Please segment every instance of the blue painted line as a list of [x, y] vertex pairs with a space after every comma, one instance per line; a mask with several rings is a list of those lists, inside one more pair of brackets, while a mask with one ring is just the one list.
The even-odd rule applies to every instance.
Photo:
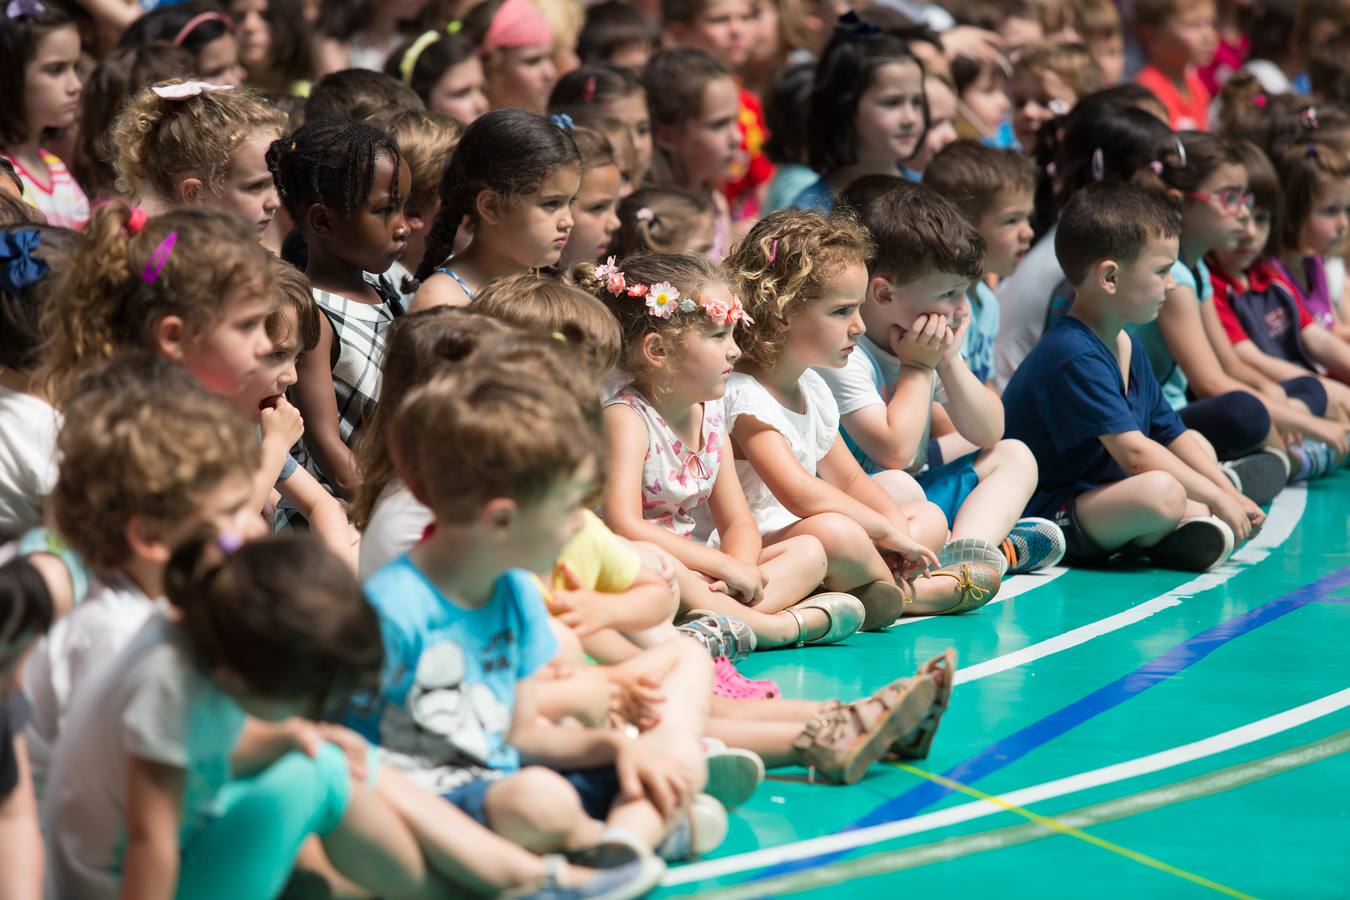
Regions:
[[[1340, 600], [1333, 594], [1350, 584], [1350, 565], [1223, 622], [1185, 640], [1121, 678], [1010, 735], [941, 774], [968, 785], [1016, 761], [1041, 746], [1190, 667], [1229, 642], [1309, 604]], [[909, 818], [954, 792], [934, 782], [925, 782], [885, 802], [860, 819], [839, 830], [843, 832]], [[802, 859], [767, 868], [746, 881], [751, 882], [791, 872], [818, 867], [848, 854], [846, 850]]]

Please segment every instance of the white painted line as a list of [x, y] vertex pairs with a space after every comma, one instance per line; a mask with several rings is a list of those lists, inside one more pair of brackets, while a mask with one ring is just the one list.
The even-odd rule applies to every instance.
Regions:
[[[1152, 773], [1234, 749], [1302, 725], [1350, 706], [1350, 687], [1308, 703], [1192, 743], [1000, 795], [1005, 803], [1026, 807], [1030, 804]], [[822, 854], [847, 851], [868, 845], [945, 827], [1006, 811], [990, 801], [980, 800], [897, 821], [685, 866], [669, 872], [661, 884], [673, 886], [772, 866]]]
[[1300, 520], [1306, 504], [1306, 488], [1300, 484], [1285, 489], [1274, 501], [1261, 533], [1235, 554], [1224, 565], [1191, 580], [1168, 592], [1115, 615], [1101, 619], [1046, 640], [992, 659], [958, 669], [954, 681], [958, 685], [971, 682], [1021, 666], [1134, 624], [1203, 592], [1222, 585], [1247, 567], [1263, 560], [1288, 538]]

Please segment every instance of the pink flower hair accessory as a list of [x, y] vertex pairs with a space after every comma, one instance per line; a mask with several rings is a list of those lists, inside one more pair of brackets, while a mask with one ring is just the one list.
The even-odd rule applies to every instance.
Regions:
[[615, 257], [609, 256], [604, 264], [595, 267], [594, 276], [613, 297], [625, 295], [643, 301], [649, 315], [668, 320], [675, 312], [692, 313], [701, 308], [716, 325], [733, 325], [739, 322], [753, 324], [753, 320], [746, 311], [739, 297], [733, 293], [729, 301], [718, 298], [700, 302], [690, 297], [684, 297], [676, 287], [668, 282], [661, 282], [649, 285], [638, 282], [627, 282], [625, 275], [617, 266]]

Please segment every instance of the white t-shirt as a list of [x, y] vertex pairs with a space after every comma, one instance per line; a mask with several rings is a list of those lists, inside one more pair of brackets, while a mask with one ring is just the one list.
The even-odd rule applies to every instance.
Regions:
[[115, 900], [119, 892], [122, 854], [126, 845], [127, 767], [132, 756], [186, 771], [179, 846], [185, 846], [207, 821], [220, 813], [220, 792], [231, 776], [230, 755], [245, 721], [244, 711], [195, 667], [185, 633], [162, 614], [155, 614], [116, 658], [79, 686], [52, 763], [44, 805], [48, 861], [57, 895], [85, 900]]
[[29, 655], [24, 667], [24, 686], [32, 707], [32, 715], [26, 730], [36, 793], [40, 800], [43, 795], [52, 749], [64, 730], [72, 699], [81, 685], [108, 663], [131, 641], [157, 607], [131, 580], [117, 573], [108, 573], [92, 580], [85, 600], [68, 615], [57, 622]]
[[[783, 406], [754, 378], [742, 373], [733, 373], [724, 398], [728, 430], [733, 432], [739, 416], [749, 416], [777, 431], [787, 442], [796, 460], [810, 475], [816, 476], [819, 461], [833, 446], [839, 431], [839, 413], [835, 400], [823, 378], [813, 370], [806, 370], [799, 383], [806, 402], [806, 413], [800, 413]], [[738, 476], [758, 529], [763, 536], [793, 525], [800, 518], [781, 504], [747, 459], [737, 459], [735, 463]]]
[[0, 385], [0, 542], [17, 537], [29, 529], [42, 525], [42, 501], [55, 485], [57, 477], [56, 442], [61, 422], [60, 414], [49, 404], [33, 396]]
[[1044, 331], [1051, 298], [1056, 288], [1065, 277], [1055, 254], [1054, 244], [1056, 229], [1052, 228], [1028, 253], [1011, 276], [1001, 282], [996, 292], [1000, 309], [1000, 325], [995, 347], [995, 387], [1002, 392], [1018, 367], [1039, 341]]
[[435, 520], [431, 510], [419, 502], [400, 481], [394, 480], [384, 488], [373, 509], [370, 520], [361, 537], [358, 561], [358, 577], [363, 583], [389, 562], [411, 549], [420, 540], [427, 526]]

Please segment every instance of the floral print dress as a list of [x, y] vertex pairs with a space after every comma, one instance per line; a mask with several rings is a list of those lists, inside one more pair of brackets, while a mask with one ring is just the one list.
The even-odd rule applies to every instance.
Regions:
[[725, 416], [721, 399], [704, 403], [699, 447], [691, 447], [677, 437], [658, 411], [634, 387], [628, 386], [618, 391], [606, 405], [624, 404], [634, 410], [642, 420], [648, 434], [648, 447], [642, 470], [642, 501], [644, 518], [681, 536], [706, 542], [715, 529], [708, 501], [720, 467], [723, 451], [727, 441]]

